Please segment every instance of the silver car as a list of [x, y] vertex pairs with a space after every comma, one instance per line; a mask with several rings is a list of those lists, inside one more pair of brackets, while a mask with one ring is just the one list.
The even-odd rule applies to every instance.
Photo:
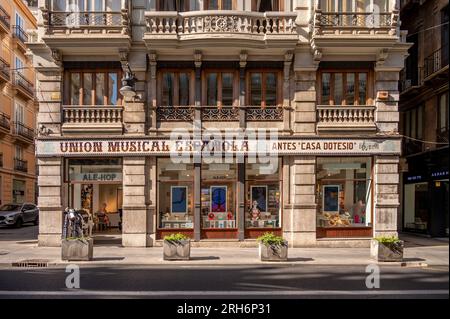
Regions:
[[37, 226], [39, 222], [39, 209], [36, 205], [29, 203], [25, 203], [23, 204], [7, 204], [0, 206], [0, 225], [14, 226], [18, 228], [22, 226], [22, 224], [30, 222]]

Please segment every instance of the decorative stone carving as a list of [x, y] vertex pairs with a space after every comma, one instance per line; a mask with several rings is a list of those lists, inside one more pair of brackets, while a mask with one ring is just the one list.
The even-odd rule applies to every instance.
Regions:
[[240, 68], [245, 68], [247, 64], [248, 54], [246, 51], [241, 51], [240, 56]]
[[201, 51], [195, 51], [194, 56], [194, 63], [196, 68], [200, 68], [202, 64], [202, 55]]
[[155, 51], [151, 51], [153, 52], [150, 52], [148, 56], [149, 56], [150, 71], [151, 77], [152, 79], [156, 79], [156, 75], [157, 59], [157, 55]]

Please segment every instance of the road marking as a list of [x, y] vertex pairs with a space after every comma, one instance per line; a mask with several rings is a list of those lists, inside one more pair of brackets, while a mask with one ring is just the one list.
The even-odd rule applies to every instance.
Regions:
[[88, 296], [134, 296], [138, 297], [153, 296], [183, 296], [187, 295], [192, 296], [251, 296], [255, 295], [260, 296], [286, 296], [309, 295], [364, 295], [368, 296], [379, 295], [449, 295], [449, 290], [358, 290], [352, 291], [330, 290], [287, 290], [281, 291], [279, 290], [271, 291], [191, 291], [187, 290], [183, 291], [108, 291], [90, 290], [74, 289], [72, 290], [50, 291], [0, 291], [0, 296]]

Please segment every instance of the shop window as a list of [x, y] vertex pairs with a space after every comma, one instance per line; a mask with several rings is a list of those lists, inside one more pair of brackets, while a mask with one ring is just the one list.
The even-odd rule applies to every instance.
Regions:
[[194, 164], [181, 164], [173, 163], [170, 158], [159, 158], [157, 163], [158, 185], [158, 227], [161, 229], [194, 229], [193, 182], [194, 174]]
[[191, 71], [182, 72], [170, 71], [164, 71], [160, 73], [160, 79], [159, 83], [161, 83], [160, 88], [160, 105], [165, 106], [188, 106], [194, 104], [192, 91], [194, 89], [190, 86], [195, 82], [192, 80], [193, 74]]
[[26, 183], [25, 181], [13, 179], [12, 192], [13, 203], [16, 203], [21, 204], [25, 202], [25, 195]]
[[202, 229], [233, 229], [237, 228], [236, 221], [236, 211], [237, 211], [235, 199], [236, 196], [237, 164], [213, 164], [202, 164], [201, 189], [201, 207]]
[[254, 106], [275, 106], [280, 105], [280, 90], [279, 86], [280, 80], [279, 81], [280, 72], [250, 72], [249, 75], [248, 93], [249, 91], [248, 100], [249, 105]]
[[237, 78], [235, 72], [214, 72], [208, 71], [205, 75], [206, 79], [204, 85], [206, 92], [204, 102], [205, 105], [210, 106], [236, 106], [237, 104]]
[[236, 7], [236, 0], [205, 0], [205, 10], [234, 10]]
[[66, 97], [70, 104], [71, 105], [118, 105], [121, 103], [119, 95], [119, 85], [120, 71], [72, 71], [68, 73], [69, 87], [69, 97]]
[[329, 158], [317, 158], [317, 193], [318, 203], [317, 228], [339, 228], [368, 227], [372, 227], [372, 199], [371, 158]]
[[404, 188], [404, 227], [406, 230], [419, 232], [426, 233], [428, 229], [429, 218], [430, 214], [428, 204], [429, 203], [428, 196], [428, 183], [406, 184]]
[[319, 104], [322, 105], [370, 105], [373, 100], [369, 97], [368, 88], [368, 80], [369, 72], [362, 72], [358, 71], [352, 72], [344, 72], [338, 71], [334, 72], [330, 71], [322, 71], [320, 75], [320, 85]]
[[245, 228], [280, 228], [281, 203], [281, 196], [282, 192], [281, 187], [282, 183], [281, 178], [281, 158], [276, 164], [246, 163], [246, 203]]

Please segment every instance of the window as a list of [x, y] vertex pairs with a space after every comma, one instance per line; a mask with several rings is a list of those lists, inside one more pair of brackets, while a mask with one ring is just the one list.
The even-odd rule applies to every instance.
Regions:
[[249, 91], [248, 101], [249, 105], [254, 106], [275, 106], [280, 104], [280, 98], [281, 94], [279, 94], [280, 90], [279, 85], [282, 82], [279, 80], [280, 74], [279, 72], [249, 72], [249, 84], [248, 93]]
[[325, 12], [389, 12], [389, 0], [335, 0], [320, 0], [320, 8]]
[[24, 123], [24, 115], [25, 107], [17, 102], [15, 103], [14, 112], [14, 121], [18, 123]]
[[237, 101], [238, 97], [236, 96], [237, 92], [237, 76], [235, 72], [219, 72], [209, 71], [205, 73], [205, 86], [206, 92], [205, 97], [204, 104], [208, 106], [233, 106], [237, 105]]
[[23, 60], [22, 60], [18, 57], [16, 55], [14, 60], [15, 62], [15, 71], [21, 74], [25, 73], [24, 72], [24, 64]]
[[15, 15], [15, 24], [16, 26], [22, 28], [20, 29], [25, 29], [24, 20], [19, 13], [16, 12]]
[[252, 11], [262, 12], [271, 11], [282, 11], [283, 9], [283, 1], [277, 0], [253, 0], [252, 3]]
[[281, 187], [282, 183], [281, 178], [281, 172], [282, 162], [280, 158], [277, 164], [246, 163], [246, 207], [245, 222], [246, 228], [276, 228], [281, 227], [280, 220], [281, 211], [282, 193]]
[[158, 179], [158, 194], [159, 198], [158, 205], [158, 227], [162, 229], [193, 229], [194, 216], [193, 193], [194, 164], [185, 164], [173, 163], [170, 158], [159, 158], [157, 163]]
[[25, 199], [25, 195], [26, 183], [25, 181], [13, 179], [13, 183], [12, 192], [13, 203], [23, 203]]
[[424, 114], [424, 109], [425, 109], [423, 105], [420, 106], [405, 112], [405, 135], [409, 137], [420, 139], [423, 138], [424, 129], [423, 124]]
[[157, 3], [157, 11], [177, 11], [182, 12], [191, 10], [190, 9], [190, 1], [188, 0], [159, 0]]
[[118, 92], [119, 92], [119, 83], [120, 71], [72, 71], [68, 73], [69, 85], [69, 99], [70, 105], [119, 105], [121, 102]]
[[364, 72], [358, 71], [353, 72], [329, 71], [321, 71], [320, 84], [319, 105], [364, 105], [371, 104], [372, 100], [369, 96], [369, 87], [368, 83], [369, 73], [368, 71]]
[[121, 0], [87, 0], [89, 1], [81, 0], [52, 0], [52, 10], [55, 11], [80, 11], [78, 12], [87, 11], [102, 12], [106, 11], [110, 11], [119, 12], [121, 9]]
[[438, 120], [438, 132], [447, 132], [449, 124], [448, 126], [449, 109], [448, 92], [447, 92], [443, 94], [441, 94], [438, 98], [439, 103]]
[[232, 10], [236, 8], [235, 0], [205, 0], [205, 10]]
[[191, 86], [194, 84], [193, 78], [194, 74], [192, 71], [182, 71], [180, 72], [167, 70], [160, 73], [160, 96], [159, 100], [161, 106], [188, 106], [194, 104], [193, 96], [194, 95], [190, 93], [194, 90]]
[[16, 144], [15, 151], [15, 158], [21, 160], [23, 159], [23, 148], [21, 146], [17, 145]]
[[372, 223], [371, 208], [372, 199], [371, 170], [371, 158], [329, 158], [317, 158], [317, 181], [318, 205], [317, 228], [354, 227], [371, 227]]

